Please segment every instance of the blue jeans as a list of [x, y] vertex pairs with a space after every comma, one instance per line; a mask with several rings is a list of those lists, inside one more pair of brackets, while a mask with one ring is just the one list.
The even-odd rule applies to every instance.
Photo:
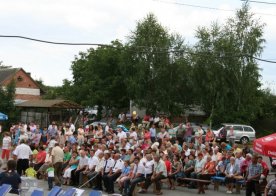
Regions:
[[128, 192], [128, 194], [126, 195], [131, 196], [132, 196], [132, 194], [137, 183], [145, 181], [145, 178], [143, 174], [142, 176], [140, 176], [136, 178], [131, 180], [130, 182], [130, 186]]
[[192, 136], [187, 136], [186, 138], [185, 136], [185, 141], [188, 143], [190, 143], [192, 138]]

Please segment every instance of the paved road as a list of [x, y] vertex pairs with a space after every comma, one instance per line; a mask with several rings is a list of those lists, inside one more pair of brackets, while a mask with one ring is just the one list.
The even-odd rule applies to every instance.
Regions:
[[[163, 195], [167, 196], [168, 195], [173, 196], [192, 195], [198, 195], [196, 189], [189, 189], [185, 187], [176, 187], [176, 190], [170, 190], [168, 189], [166, 184], [164, 184], [162, 189]], [[209, 185], [209, 190], [206, 190], [206, 194], [204, 195], [208, 195], [217, 196], [226, 195], [226, 189], [224, 186], [220, 186], [220, 187], [219, 191], [214, 191], [213, 188], [213, 184]], [[44, 195], [47, 195], [48, 191], [45, 191], [49, 189], [48, 188], [47, 182], [42, 180], [38, 180], [38, 188], [43, 188], [44, 192]], [[152, 191], [152, 187], [150, 187], [149, 190], [150, 191], [146, 194], [138, 194], [139, 196], [144, 195], [144, 196], [151, 195], [155, 195]], [[84, 191], [83, 196], [88, 196], [91, 191], [91, 189], [84, 188], [85, 192]], [[68, 186], [62, 186], [63, 191], [64, 190], [66, 190], [71, 187]], [[241, 194], [231, 194], [234, 195], [244, 195], [245, 193], [244, 189], [243, 191], [242, 189]], [[103, 195], [108, 195], [107, 193], [103, 192]], [[119, 191], [116, 191], [117, 189], [116, 187], [115, 192], [119, 193]]]

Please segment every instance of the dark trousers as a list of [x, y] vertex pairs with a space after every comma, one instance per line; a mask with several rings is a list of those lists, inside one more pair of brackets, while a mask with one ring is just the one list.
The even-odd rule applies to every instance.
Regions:
[[53, 186], [54, 177], [48, 177], [48, 184], [50, 190], [51, 188], [52, 190]]
[[151, 183], [152, 172], [151, 174], [147, 174], [145, 178], [144, 188], [143, 186], [143, 188], [147, 190], [147, 189]]
[[45, 163], [39, 163], [34, 165], [34, 170], [36, 171], [40, 170], [38, 169]]
[[[92, 188], [93, 183], [96, 178], [95, 179], [92, 179], [92, 178], [94, 178], [96, 175], [100, 175], [100, 174], [98, 174], [98, 172], [95, 171], [94, 172], [90, 172], [87, 175], [89, 181], [89, 183], [91, 185]], [[92, 180], [91, 179], [92, 179]]]
[[17, 162], [17, 171], [20, 176], [25, 173], [26, 169], [28, 169], [29, 165], [29, 159], [18, 159]]
[[136, 178], [135, 178], [130, 181], [130, 186], [128, 192], [127, 196], [128, 194], [128, 196], [132, 196], [132, 194], [137, 183], [142, 182], [145, 180], [144, 176], [140, 176]]
[[94, 189], [99, 190], [103, 190], [102, 187], [102, 177], [103, 179], [102, 173], [99, 173], [99, 175], [97, 175], [95, 179], [96, 185]]
[[114, 190], [114, 183], [116, 180], [121, 174], [121, 172], [117, 173], [115, 173], [109, 176], [110, 175], [104, 176], [103, 180], [105, 185], [106, 185], [107, 192], [112, 192], [113, 194]]
[[79, 184], [80, 173], [86, 169], [84, 168], [80, 170], [78, 170], [72, 171], [71, 176], [71, 177], [73, 184], [74, 185], [78, 186]]
[[156, 191], [159, 192], [161, 191], [161, 180], [167, 178], [165, 177], [166, 176], [160, 175], [156, 177], [152, 180], [153, 184], [154, 182], [156, 186]]
[[261, 194], [260, 185], [258, 181], [248, 181], [246, 184], [246, 196], [251, 196], [253, 192], [254, 194], [255, 192], [255, 196], [261, 196]]
[[156, 137], [151, 137], [151, 141], [153, 144], [156, 140]]
[[[191, 178], [196, 179], [200, 179], [202, 174], [200, 173], [192, 172], [191, 174]], [[196, 187], [197, 184], [195, 183], [197, 182], [191, 181], [190, 184], [191, 187]]]
[[57, 162], [53, 165], [54, 167], [55, 179], [55, 183], [57, 186], [61, 186], [61, 180], [60, 180], [62, 176], [62, 162]]

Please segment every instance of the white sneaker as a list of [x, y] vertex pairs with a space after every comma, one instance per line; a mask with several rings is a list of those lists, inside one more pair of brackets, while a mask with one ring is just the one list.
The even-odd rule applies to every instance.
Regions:
[[227, 194], [231, 194], [233, 192], [229, 191], [226, 191]]

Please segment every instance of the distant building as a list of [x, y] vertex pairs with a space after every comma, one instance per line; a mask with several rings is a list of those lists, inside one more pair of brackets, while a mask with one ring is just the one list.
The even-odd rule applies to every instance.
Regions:
[[5, 88], [13, 79], [15, 82], [15, 103], [19, 103], [30, 100], [40, 100], [41, 98], [42, 90], [39, 85], [35, 82], [30, 73], [27, 73], [24, 69], [20, 68], [0, 68], [0, 86], [4, 87]]

